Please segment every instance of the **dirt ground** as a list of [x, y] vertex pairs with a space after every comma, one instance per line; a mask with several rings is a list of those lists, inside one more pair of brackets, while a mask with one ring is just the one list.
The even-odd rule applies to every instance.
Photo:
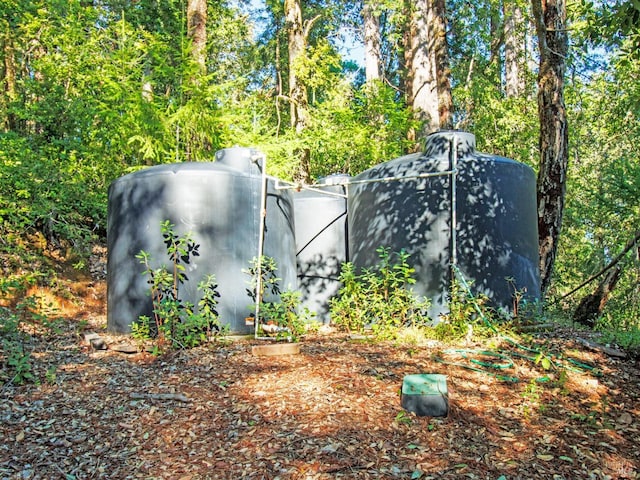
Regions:
[[[333, 478], [420, 479], [601, 479], [640, 478], [640, 366], [636, 359], [611, 356], [578, 340], [588, 334], [564, 328], [536, 338], [541, 348], [570, 368], [545, 370], [527, 356], [531, 354], [504, 342], [464, 345], [465, 352], [435, 343], [424, 346], [375, 343], [335, 333], [303, 338], [298, 355], [253, 356], [254, 339], [234, 340], [158, 357], [145, 353], [124, 354], [113, 349], [130, 339], [106, 334], [104, 279], [77, 286], [65, 307], [69, 318], [58, 333], [36, 339], [33, 345], [33, 368], [41, 383], [17, 386], [7, 382], [0, 389], [0, 479], [328, 479]], [[449, 414], [446, 418], [418, 417], [403, 410], [399, 393], [405, 376], [417, 373], [447, 374]], [[513, 361], [513, 366], [497, 370], [471, 362], [488, 358], [476, 351], [486, 348], [506, 352], [499, 362]], [[87, 331], [99, 333], [110, 348], [96, 351], [82, 339]], [[581, 361], [580, 365], [566, 361], [568, 357]]]

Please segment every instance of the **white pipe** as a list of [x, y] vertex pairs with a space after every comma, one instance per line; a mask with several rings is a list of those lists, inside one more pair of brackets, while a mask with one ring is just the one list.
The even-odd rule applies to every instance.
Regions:
[[457, 199], [456, 201], [457, 194], [457, 190], [456, 186], [457, 182], [457, 152], [456, 135], [454, 132], [450, 139], [450, 144], [451, 178], [451, 234], [452, 238], [451, 243], [451, 256], [450, 260], [452, 266], [457, 265]]
[[456, 174], [455, 170], [446, 170], [448, 171], [436, 172], [431, 172], [413, 175], [403, 176], [393, 176], [374, 179], [356, 180], [327, 185], [328, 184], [314, 184], [310, 185], [296, 184], [291, 184], [287, 186], [282, 185], [279, 183], [276, 184], [276, 189], [281, 190], [295, 189], [296, 190], [304, 189], [308, 190], [317, 191], [329, 195], [333, 195], [342, 197], [346, 197], [349, 195], [338, 194], [331, 192], [327, 192], [318, 187], [340, 186], [342, 185], [347, 187], [353, 185], [365, 184], [381, 182], [397, 181], [419, 179]]
[[316, 187], [322, 187], [339, 186], [343, 184], [332, 185], [322, 184], [307, 185], [301, 184], [294, 184], [287, 182], [290, 185], [284, 185], [280, 182], [285, 182], [279, 179], [275, 179], [275, 189], [278, 190], [298, 190], [296, 191], [305, 190], [312, 191], [320, 193], [331, 196], [334, 196], [342, 198], [347, 198], [346, 194], [342, 194], [335, 192], [330, 192]]
[[[262, 299], [262, 261], [264, 250], [264, 242], [267, 194], [266, 155], [261, 154], [251, 158], [261, 170], [261, 191], [259, 231], [258, 242], [258, 251], [256, 271], [256, 294], [254, 326], [254, 335], [256, 339], [258, 338], [259, 322], [260, 306]], [[262, 159], [262, 165], [258, 162]]]
[[371, 179], [352, 181], [347, 183], [347, 185], [353, 185], [373, 183], [379, 182], [396, 181], [409, 180], [427, 178], [435, 177], [440, 176], [450, 175], [455, 173], [451, 170], [440, 172], [432, 172], [406, 176], [398, 176], [386, 177], [375, 179]]

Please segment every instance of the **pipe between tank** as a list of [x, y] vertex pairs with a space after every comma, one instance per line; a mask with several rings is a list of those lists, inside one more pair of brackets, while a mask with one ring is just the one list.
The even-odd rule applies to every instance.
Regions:
[[303, 189], [340, 197], [347, 197], [347, 195], [325, 191], [319, 187], [340, 186], [348, 186], [384, 182], [410, 180], [452, 175], [458, 172], [453, 169], [440, 172], [429, 172], [420, 174], [404, 176], [394, 176], [372, 179], [348, 181], [334, 185], [318, 184], [313, 184], [309, 185], [299, 184], [281, 185], [276, 182], [276, 189], [281, 190], [285, 190], [294, 189], [298, 190]]
[[[261, 170], [261, 190], [259, 231], [257, 264], [256, 281], [256, 301], [255, 306], [254, 335], [257, 340], [258, 338], [259, 322], [260, 304], [262, 300], [262, 259], [264, 251], [264, 240], [265, 226], [266, 210], [267, 188], [266, 161], [266, 155], [262, 154], [257, 154], [252, 156], [252, 160]], [[259, 163], [262, 159], [262, 164]]]
[[457, 203], [456, 199], [457, 195], [456, 189], [457, 183], [457, 158], [456, 135], [455, 133], [450, 136], [450, 152], [451, 180], [451, 259], [450, 257], [451, 266], [457, 265]]
[[303, 190], [311, 191], [324, 194], [329, 196], [333, 196], [343, 198], [347, 198], [347, 194], [342, 194], [335, 192], [330, 192], [318, 187], [332, 187], [344, 185], [343, 183], [327, 185], [328, 184], [316, 184], [310, 185], [289, 183], [288, 185], [282, 185], [283, 180], [275, 179], [275, 190], [294, 190], [298, 191]]

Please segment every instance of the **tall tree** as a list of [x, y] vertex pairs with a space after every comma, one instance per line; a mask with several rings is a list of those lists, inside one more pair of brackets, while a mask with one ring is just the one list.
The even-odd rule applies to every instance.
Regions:
[[409, 23], [406, 38], [405, 63], [407, 70], [407, 79], [406, 84], [408, 104], [411, 105], [423, 126], [418, 135], [422, 137], [441, 128], [450, 128], [452, 121], [452, 103], [446, 27], [445, 4], [444, 0], [418, 0], [414, 2], [408, 2], [406, 6]]
[[381, 68], [382, 64], [381, 51], [381, 39], [379, 15], [372, 0], [366, 0], [362, 10], [362, 15], [364, 27], [364, 45], [365, 67], [365, 76], [368, 83], [381, 79]]
[[523, 25], [524, 21], [524, 16], [520, 5], [514, 1], [507, 1], [503, 3], [504, 21], [505, 91], [507, 97], [517, 97], [524, 93], [525, 87], [524, 64], [525, 38]]
[[187, 35], [191, 42], [193, 59], [199, 67], [201, 73], [206, 72], [207, 31], [206, 27], [207, 23], [207, 0], [188, 0], [187, 9]]
[[7, 21], [2, 21], [3, 25], [4, 33], [0, 39], [4, 61], [2, 72], [3, 82], [3, 94], [0, 98], [0, 104], [7, 113], [3, 116], [3, 130], [7, 131], [13, 129], [15, 125], [14, 116], [10, 111], [11, 105], [16, 99], [17, 92], [16, 87], [16, 66], [13, 40]]
[[564, 99], [564, 79], [568, 46], [566, 23], [566, 5], [564, 0], [532, 0], [532, 9], [537, 32], [540, 61], [538, 77], [538, 113], [540, 126], [539, 145], [540, 158], [537, 183], [538, 222], [541, 286], [543, 294], [550, 286], [562, 223], [565, 200], [568, 160], [568, 139], [567, 116]]
[[[439, 114], [438, 107], [437, 82], [435, 72], [435, 58], [429, 33], [429, 15], [431, 11], [429, 7], [429, 0], [417, 0], [413, 6], [411, 1], [407, 3], [407, 10], [409, 22], [406, 35], [405, 64], [407, 71], [406, 89], [407, 93], [407, 102], [413, 109], [418, 120], [422, 122], [422, 128], [418, 135], [423, 136], [438, 129]], [[411, 141], [416, 141], [415, 136]]]
[[307, 43], [306, 39], [300, 0], [285, 0], [285, 18], [288, 43], [289, 75], [289, 84], [290, 116], [291, 126], [295, 128], [296, 132], [300, 133], [308, 124], [308, 106], [307, 89], [299, 74], [301, 64], [304, 60], [306, 55], [306, 47]]
[[451, 74], [449, 60], [449, 51], [447, 36], [446, 4], [445, 0], [433, 0], [433, 18], [431, 27], [433, 32], [433, 43], [435, 63], [436, 80], [438, 96], [438, 105], [439, 127], [442, 129], [450, 129], [453, 125], [453, 103], [451, 87]]
[[[308, 39], [312, 26], [319, 17], [303, 20], [301, 0], [285, 0], [284, 5], [285, 25], [287, 33], [288, 47], [288, 60], [290, 117], [291, 125], [299, 136], [309, 123], [309, 110], [307, 84], [300, 73], [307, 59], [307, 47]], [[306, 182], [311, 181], [310, 151], [308, 147], [301, 147], [297, 152], [299, 159], [299, 167], [296, 175], [297, 179]]]

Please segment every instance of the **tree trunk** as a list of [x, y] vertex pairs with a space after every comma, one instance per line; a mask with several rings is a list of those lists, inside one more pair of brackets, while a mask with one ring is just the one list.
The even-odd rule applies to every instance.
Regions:
[[[501, 62], [500, 51], [504, 41], [504, 31], [502, 25], [502, 19], [500, 16], [500, 8], [492, 8], [490, 14], [489, 23], [490, 21], [490, 33], [491, 39], [489, 47], [490, 49], [490, 55], [489, 60], [492, 64], [495, 62], [499, 64]], [[507, 2], [514, 0], [506, 0]]]
[[291, 126], [295, 128], [296, 132], [300, 133], [308, 124], [308, 107], [307, 88], [303, 81], [298, 77], [299, 65], [304, 59], [306, 52], [306, 41], [304, 33], [302, 13], [300, 0], [285, 0], [285, 16], [288, 39], [289, 71], [289, 89], [291, 121]]
[[453, 110], [453, 103], [450, 80], [451, 73], [449, 63], [448, 45], [446, 35], [447, 28], [446, 19], [446, 5], [445, 0], [434, 0], [432, 7], [433, 12], [431, 26], [433, 34], [433, 46], [435, 54], [435, 67], [438, 99], [439, 129], [451, 129], [453, 126], [452, 114]]
[[608, 270], [614, 267], [626, 256], [628, 252], [637, 247], [638, 260], [640, 260], [640, 229], [634, 233], [634, 235], [625, 245], [621, 252], [604, 267], [598, 272], [585, 281], [569, 292], [563, 295], [563, 299], [571, 295], [590, 283]]
[[409, 76], [407, 87], [408, 104], [412, 107], [417, 117], [424, 124], [418, 136], [422, 137], [439, 129], [439, 119], [437, 85], [437, 80], [435, 72], [435, 57], [429, 32], [429, 25], [431, 10], [429, 6], [429, 0], [417, 0], [410, 19], [407, 65]]
[[[206, 63], [206, 59], [207, 35], [206, 31], [207, 15], [207, 0], [188, 0], [187, 5], [187, 37], [190, 41], [191, 45], [191, 58], [198, 67], [197, 72], [187, 79], [190, 83], [192, 87], [198, 87], [201, 83], [201, 77], [205, 75], [207, 70]], [[186, 129], [183, 133], [184, 139], [185, 161], [192, 161], [197, 160], [198, 155], [198, 151], [208, 143], [205, 137], [198, 132], [191, 129]], [[191, 92], [187, 92], [185, 98], [189, 98]]]
[[6, 110], [6, 115], [2, 120], [2, 128], [6, 131], [12, 130], [16, 127], [15, 122], [15, 116], [11, 113], [9, 108], [11, 103], [15, 101], [17, 97], [16, 90], [16, 70], [14, 46], [9, 30], [7, 30], [2, 39], [3, 61], [4, 93], [2, 101], [3, 106]]
[[521, 8], [515, 3], [507, 1], [504, 5], [504, 33], [505, 55], [505, 92], [507, 97], [516, 97], [522, 95], [525, 90], [524, 66], [523, 65], [524, 60], [525, 38], [523, 31], [524, 18]]
[[618, 266], [609, 271], [593, 293], [588, 295], [581, 300], [573, 315], [574, 321], [591, 327], [595, 326], [596, 321], [600, 318], [608, 300], [611, 292], [615, 287], [619, 279], [622, 272], [622, 268]]
[[[285, 20], [288, 38], [289, 72], [289, 86], [290, 120], [291, 125], [299, 135], [308, 125], [309, 118], [308, 101], [306, 84], [299, 77], [298, 72], [300, 63], [305, 60], [306, 52], [307, 35], [313, 20], [304, 25], [300, 0], [285, 0], [284, 5]], [[299, 169], [295, 176], [297, 180], [305, 182], [310, 181], [310, 152], [307, 147], [298, 152], [299, 160]]]
[[532, 0], [532, 7], [537, 30], [540, 59], [538, 79], [538, 106], [540, 129], [539, 143], [540, 161], [537, 183], [537, 194], [541, 290], [544, 295], [549, 288], [557, 251], [565, 202], [566, 180], [568, 161], [568, 144], [567, 121], [564, 99], [564, 78], [566, 57], [568, 49], [566, 26], [566, 8], [564, 0]]
[[[446, 33], [445, 4], [443, 0], [416, 0], [413, 9], [408, 8], [409, 22], [406, 38], [405, 61], [407, 69], [407, 79], [406, 84], [408, 104], [412, 106], [418, 120], [422, 122], [423, 126], [419, 134], [421, 138], [441, 128], [449, 128], [451, 124], [451, 118], [452, 106], [448, 52]], [[410, 136], [410, 140], [418, 140], [413, 132]]]
[[207, 16], [207, 0], [188, 0], [187, 11], [187, 37], [191, 40], [192, 50], [192, 57], [199, 67], [200, 73], [202, 74], [206, 73], [206, 58], [207, 36], [206, 30]]
[[362, 12], [364, 27], [364, 40], [365, 70], [366, 82], [370, 83], [381, 79], [381, 67], [382, 63], [381, 54], [381, 41], [379, 21], [379, 17], [376, 13], [371, 1], [367, 1], [363, 7]]

